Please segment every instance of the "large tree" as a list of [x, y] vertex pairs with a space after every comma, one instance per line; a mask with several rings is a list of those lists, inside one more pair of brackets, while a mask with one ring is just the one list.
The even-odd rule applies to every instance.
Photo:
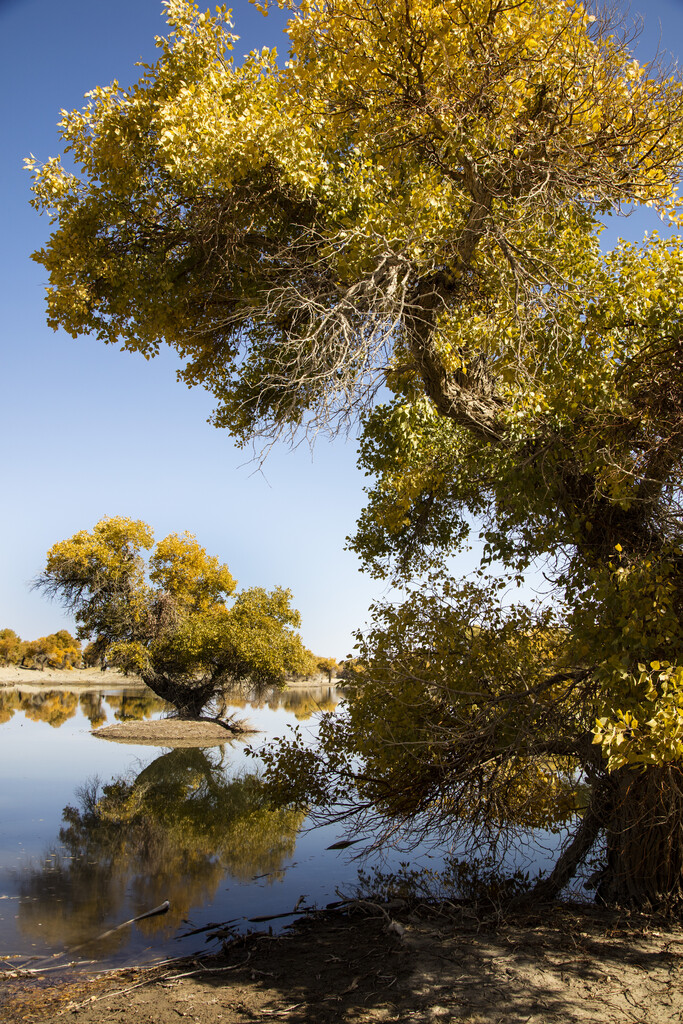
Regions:
[[158, 542], [147, 562], [142, 553], [153, 547], [153, 533], [145, 522], [119, 517], [101, 519], [91, 532], [83, 531], [54, 545], [48, 553], [46, 566], [34, 584], [45, 593], [60, 600], [76, 617], [79, 638], [91, 640], [102, 657], [117, 666], [140, 675], [151, 689], [185, 715], [198, 715], [204, 707], [226, 690], [246, 682], [252, 685], [284, 685], [286, 674], [301, 672], [312, 659], [295, 630], [300, 624], [300, 614], [290, 606], [291, 592], [281, 589], [248, 588], [237, 595], [229, 608], [225, 602], [237, 585], [226, 565], [206, 553], [192, 534], [173, 534]]
[[[678, 240], [651, 235], [640, 247], [623, 244], [606, 256], [599, 247], [601, 218], [645, 202], [677, 225], [683, 118], [683, 90], [675, 73], [635, 62], [628, 38], [599, 14], [568, 0], [305, 0], [292, 7], [289, 60], [282, 68], [267, 49], [234, 65], [224, 11], [211, 16], [180, 0], [170, 0], [168, 39], [159, 39], [160, 57], [133, 88], [96, 88], [86, 109], [65, 114], [60, 128], [75, 169], [33, 162], [35, 203], [57, 217], [49, 243], [35, 258], [50, 272], [49, 321], [75, 334], [85, 331], [150, 356], [165, 341], [185, 359], [184, 381], [206, 385], [219, 400], [214, 420], [241, 439], [322, 425], [332, 429], [364, 415], [361, 461], [376, 479], [354, 543], [372, 572], [438, 572], [433, 593], [397, 610], [380, 608], [363, 652], [364, 680], [340, 729], [329, 726], [309, 788], [324, 803], [336, 795], [333, 769], [357, 773], [367, 806], [409, 822], [504, 826], [554, 815], [557, 786], [579, 813], [576, 833], [544, 891], [554, 892], [605, 831], [609, 856], [602, 893], [639, 900], [679, 897], [683, 878], [683, 748], [680, 744], [682, 533], [678, 506], [683, 446], [682, 252]], [[465, 543], [473, 520], [484, 524], [486, 555], [516, 574], [540, 558], [556, 592], [555, 611], [501, 610], [487, 588], [443, 579], [444, 557]], [[393, 399], [367, 412], [381, 385]], [[588, 790], [582, 802], [568, 792], [578, 777]], [[360, 719], [367, 713], [378, 729], [368, 732]], [[395, 787], [380, 784], [389, 768]]]

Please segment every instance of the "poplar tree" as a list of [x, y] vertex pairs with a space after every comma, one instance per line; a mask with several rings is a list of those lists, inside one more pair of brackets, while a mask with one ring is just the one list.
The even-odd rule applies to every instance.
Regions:
[[307, 666], [311, 658], [295, 629], [300, 626], [300, 614], [290, 606], [291, 592], [279, 587], [270, 592], [258, 587], [245, 589], [231, 599], [237, 585], [227, 566], [206, 552], [192, 534], [173, 534], [158, 542], [147, 560], [143, 554], [154, 546], [153, 532], [145, 522], [122, 517], [108, 517], [97, 523], [92, 531], [82, 531], [54, 545], [48, 552], [45, 568], [35, 581], [35, 587], [63, 604], [76, 617], [78, 639], [90, 640], [100, 658], [128, 673], [138, 674], [152, 691], [173, 705], [182, 716], [197, 717], [212, 700], [220, 703], [225, 691], [245, 683], [252, 687], [283, 686], [287, 673], [295, 673]]
[[[49, 242], [35, 257], [49, 272], [48, 321], [75, 335], [85, 332], [150, 357], [165, 343], [181, 354], [181, 380], [208, 388], [218, 400], [214, 420], [241, 441], [362, 424], [361, 464], [375, 479], [354, 543], [371, 571], [410, 580], [415, 573], [434, 572], [433, 589], [398, 609], [379, 607], [362, 651], [362, 680], [345, 718], [326, 724], [318, 752], [286, 749], [278, 764], [297, 772], [299, 792], [329, 804], [353, 783], [365, 797], [358, 807], [411, 826], [474, 833], [541, 823], [563, 806], [577, 826], [543, 892], [557, 892], [592, 847], [607, 836], [603, 896], [641, 902], [680, 899], [683, 867], [682, 533], [679, 506], [683, 436], [682, 254], [679, 239], [652, 236], [603, 254], [598, 240], [605, 217], [645, 203], [678, 227], [683, 93], [677, 73], [633, 59], [632, 39], [598, 12], [572, 0], [308, 0], [291, 6], [289, 59], [282, 65], [268, 48], [234, 63], [228, 12], [204, 13], [182, 0], [171, 0], [158, 60], [133, 87], [96, 88], [84, 110], [63, 113], [60, 129], [71, 164], [32, 161], [35, 205], [56, 218]], [[501, 608], [495, 586], [446, 579], [444, 557], [466, 543], [473, 519], [483, 524], [485, 563], [500, 562], [512, 576], [542, 558], [556, 594], [554, 609]]]

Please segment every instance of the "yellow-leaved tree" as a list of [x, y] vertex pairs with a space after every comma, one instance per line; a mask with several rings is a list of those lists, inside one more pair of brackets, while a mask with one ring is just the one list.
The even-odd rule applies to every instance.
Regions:
[[248, 588], [237, 595], [231, 607], [225, 603], [237, 586], [226, 565], [208, 554], [191, 534], [172, 534], [157, 544], [147, 563], [142, 553], [153, 547], [153, 534], [147, 523], [122, 517], [109, 517], [98, 522], [92, 531], [82, 531], [54, 545], [48, 553], [46, 567], [34, 583], [42, 592], [61, 601], [75, 615], [80, 639], [90, 639], [96, 651], [112, 664], [140, 676], [156, 694], [171, 703], [185, 716], [195, 716], [232, 686], [247, 682], [255, 686], [284, 685], [286, 674], [299, 672], [310, 657], [299, 636], [300, 614], [290, 606], [291, 592], [278, 587], [268, 593], [262, 588]]
[[[184, 0], [170, 0], [158, 59], [129, 90], [117, 84], [92, 90], [87, 108], [63, 114], [60, 129], [74, 169], [33, 160], [35, 206], [55, 216], [51, 238], [35, 258], [49, 271], [48, 322], [151, 356], [165, 342], [184, 358], [183, 380], [212, 390], [218, 402], [214, 420], [240, 439], [362, 420], [361, 463], [375, 480], [353, 544], [371, 572], [406, 578], [430, 570], [433, 587], [398, 610], [380, 607], [363, 646], [348, 714], [324, 725], [318, 750], [290, 747], [273, 760], [273, 776], [283, 793], [331, 806], [344, 796], [385, 821], [466, 836], [555, 823], [560, 808], [573, 826], [542, 894], [558, 892], [587, 852], [606, 837], [601, 896], [644, 903], [683, 899], [683, 533], [679, 505], [683, 451], [683, 250], [677, 237], [600, 251], [601, 218], [646, 203], [676, 227], [683, 135], [683, 89], [675, 72], [635, 61], [627, 34], [576, 0], [292, 0], [287, 63], [265, 49], [235, 64], [227, 12], [205, 13]], [[555, 590], [554, 610], [500, 607], [498, 580], [458, 583], [445, 575], [445, 557], [465, 543], [473, 521], [481, 524], [485, 566], [497, 560], [512, 577], [540, 558]], [[389, 399], [370, 410], [380, 387], [389, 388]]]

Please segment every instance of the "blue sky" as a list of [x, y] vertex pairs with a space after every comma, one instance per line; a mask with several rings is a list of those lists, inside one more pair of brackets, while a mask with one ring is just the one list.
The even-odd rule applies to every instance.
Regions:
[[[29, 581], [41, 570], [48, 547], [106, 515], [125, 515], [149, 521], [159, 539], [174, 531], [190, 530], [210, 552], [225, 560], [241, 585], [289, 586], [302, 616], [304, 641], [318, 654], [344, 657], [352, 647], [352, 631], [363, 624], [370, 602], [382, 596], [382, 586], [359, 573], [356, 557], [343, 548], [363, 502], [363, 475], [357, 470], [354, 441], [317, 442], [313, 455], [304, 443], [295, 451], [276, 448], [260, 472], [226, 435], [206, 423], [214, 405], [209, 394], [176, 383], [177, 359], [168, 352], [151, 362], [84, 337], [76, 340], [47, 328], [44, 321], [45, 271], [29, 258], [48, 236], [49, 224], [29, 207], [29, 176], [22, 168], [22, 159], [32, 152], [40, 161], [59, 152], [56, 124], [60, 109], [82, 106], [84, 93], [117, 77], [124, 85], [137, 79], [136, 60], [155, 60], [154, 36], [166, 30], [158, 0], [0, 0], [0, 97], [3, 132], [0, 166], [4, 203], [0, 241], [1, 329], [0, 420], [3, 442], [2, 501], [0, 505], [0, 627], [9, 626], [27, 640], [72, 624], [59, 609], [28, 588]], [[683, 31], [683, 0], [634, 0], [632, 15], [640, 11], [646, 19], [638, 54], [646, 61], [659, 43], [677, 58]], [[235, 30], [241, 37], [234, 56], [264, 45], [286, 48], [281, 11], [265, 19], [245, 0], [234, 3]], [[639, 238], [646, 222], [638, 216], [617, 225], [624, 237]]]

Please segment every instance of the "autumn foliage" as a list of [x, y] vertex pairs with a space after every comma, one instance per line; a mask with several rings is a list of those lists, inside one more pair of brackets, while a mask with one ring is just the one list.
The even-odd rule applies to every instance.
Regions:
[[61, 630], [56, 633], [30, 641], [23, 641], [13, 629], [5, 628], [0, 631], [0, 661], [6, 666], [11, 664], [43, 670], [46, 668], [69, 669], [80, 666], [82, 658], [81, 645], [67, 630]]
[[278, 587], [269, 592], [261, 588], [250, 588], [236, 595], [230, 608], [226, 602], [237, 586], [227, 567], [205, 551], [191, 534], [172, 534], [157, 544], [147, 562], [142, 554], [153, 547], [153, 533], [146, 523], [121, 517], [103, 518], [90, 532], [84, 530], [50, 548], [45, 569], [35, 583], [46, 594], [58, 599], [75, 614], [79, 639], [90, 639], [95, 653], [123, 671], [139, 675], [155, 693], [174, 704], [182, 714], [197, 714], [226, 689], [247, 681], [255, 686], [284, 685], [286, 674], [305, 670], [311, 659], [296, 631], [301, 617], [290, 605], [290, 592]]
[[[75, 168], [32, 160], [35, 205], [56, 217], [50, 241], [34, 258], [49, 272], [48, 322], [152, 356], [165, 343], [182, 355], [182, 378], [216, 395], [215, 421], [241, 439], [361, 423], [361, 464], [371, 480], [353, 544], [368, 571], [404, 585], [431, 580], [402, 607], [379, 606], [365, 638], [347, 716], [324, 719], [318, 750], [292, 744], [270, 759], [273, 778], [285, 798], [315, 800], [330, 809], [345, 800], [385, 835], [450, 831], [455, 838], [506, 835], [566, 820], [562, 854], [540, 893], [554, 895], [592, 850], [604, 850], [601, 897], [647, 904], [683, 899], [683, 528], [679, 511], [683, 462], [683, 250], [676, 234], [601, 250], [603, 218], [643, 203], [658, 211], [669, 233], [680, 225], [679, 181], [683, 148], [683, 89], [677, 73], [635, 60], [628, 32], [573, 0], [342, 0], [293, 3], [286, 64], [267, 49], [234, 63], [227, 11], [205, 14], [182, 0], [170, 0], [168, 38], [158, 39], [159, 57], [134, 86], [96, 88], [84, 109], [64, 114], [59, 128]], [[509, 603], [505, 589], [531, 567], [543, 569], [552, 598], [547, 607]], [[446, 559], [466, 546], [474, 527], [484, 545], [479, 577], [451, 580]]]

